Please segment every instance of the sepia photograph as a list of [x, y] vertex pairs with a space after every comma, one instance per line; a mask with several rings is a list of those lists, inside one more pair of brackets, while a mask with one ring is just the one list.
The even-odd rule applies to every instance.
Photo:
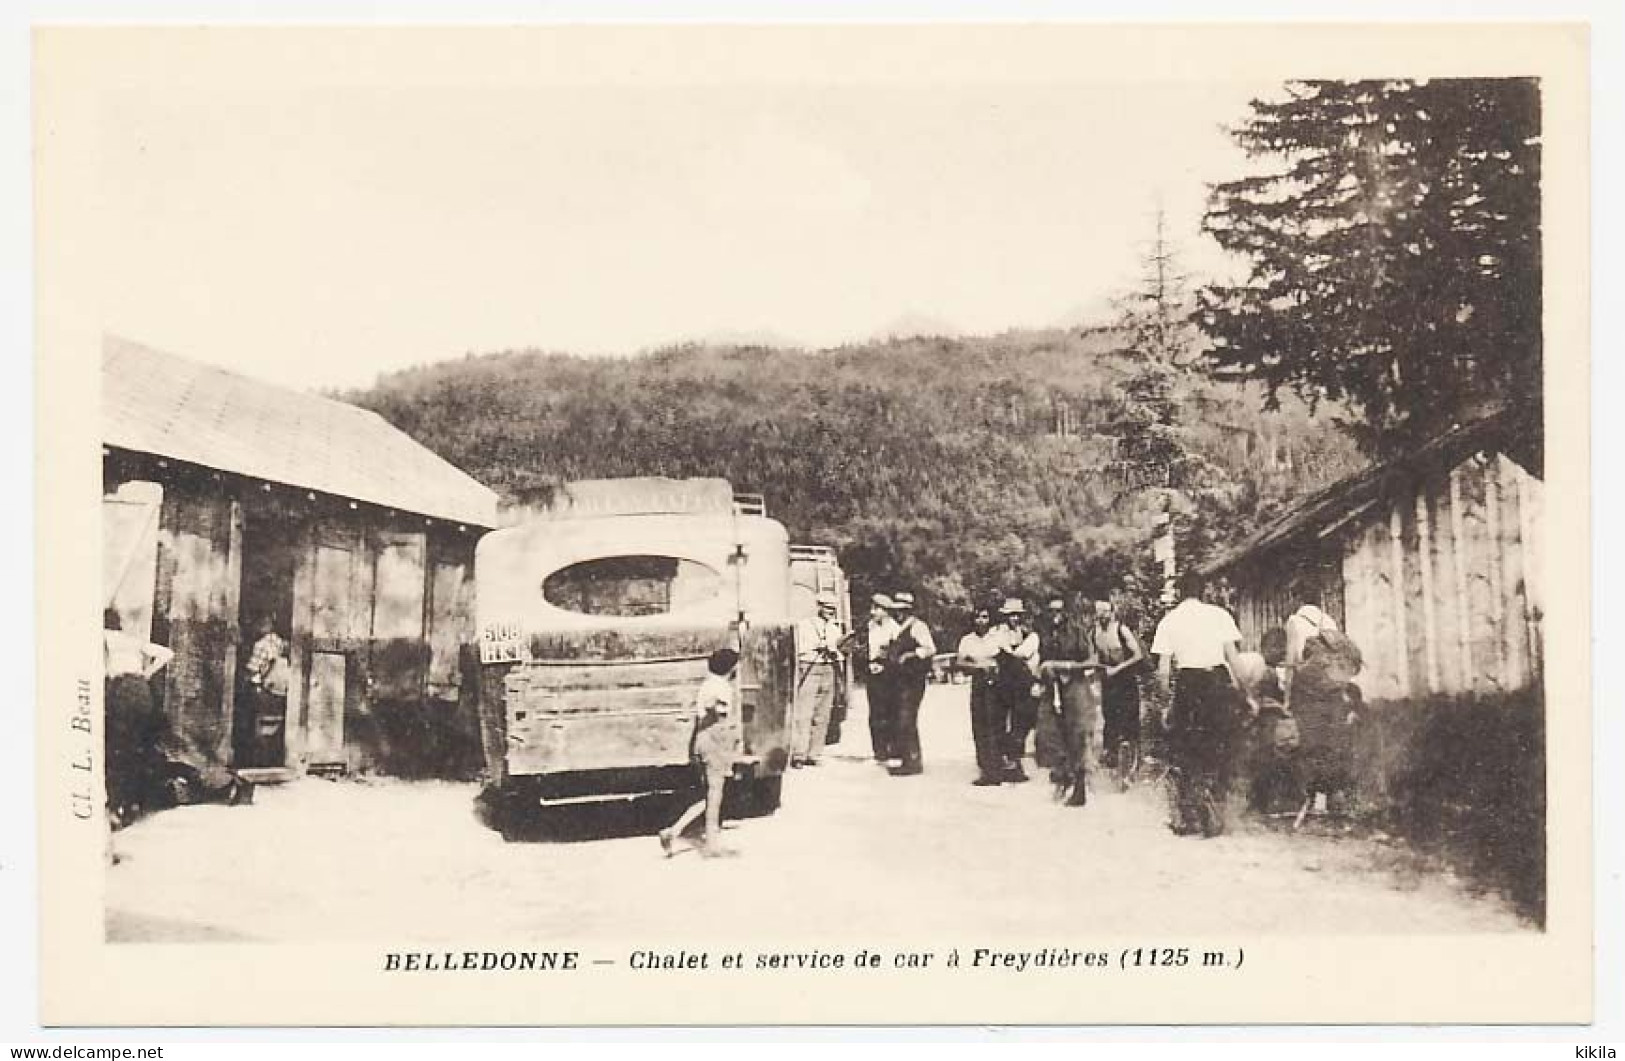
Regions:
[[[1375, 978], [1369, 1019], [1484, 1019], [1501, 995], [1473, 988], [1481, 946], [1521, 955], [1502, 974], [1529, 987], [1559, 955], [1589, 954], [1587, 643], [1585, 262], [1571, 235], [1587, 199], [1569, 128], [1584, 117], [1585, 30], [1473, 27], [1481, 61], [1438, 70], [1423, 30], [1303, 31], [1308, 61], [1284, 62], [1287, 28], [1144, 31], [1026, 27], [54, 28], [35, 35], [41, 219], [42, 271], [95, 298], [41, 297], [45, 323], [72, 319], [73, 340], [40, 348], [42, 448], [84, 482], [71, 520], [42, 525], [42, 585], [59, 585], [63, 695], [42, 692], [42, 732], [75, 768], [42, 779], [42, 873], [74, 867], [72, 944], [129, 973], [196, 955], [195, 969], [322, 967], [309, 981], [252, 973], [213, 1011], [186, 999], [42, 1001], [82, 1020], [283, 1023], [323, 1013], [319, 981], [365, 975], [372, 996], [333, 1021], [577, 1023], [570, 992], [685, 991], [680, 975], [751, 978], [775, 995], [802, 981], [845, 996], [798, 1011], [742, 1006], [729, 1019], [936, 1021], [959, 998], [958, 1020], [1270, 1019], [1264, 989], [1243, 1004], [1194, 984], [1302, 980], [1281, 1019], [1364, 1019], [1346, 984]], [[496, 983], [572, 984], [530, 1017], [470, 995]], [[1590, 968], [1562, 998], [1508, 1016], [1585, 1019]], [[670, 1004], [641, 998], [611, 1022], [671, 1019]], [[418, 1008], [436, 973], [457, 974], [443, 1005]], [[887, 990], [840, 986], [872, 959]], [[993, 1002], [1003, 977], [1032, 1010]], [[1151, 999], [1104, 1013], [1112, 991]]]

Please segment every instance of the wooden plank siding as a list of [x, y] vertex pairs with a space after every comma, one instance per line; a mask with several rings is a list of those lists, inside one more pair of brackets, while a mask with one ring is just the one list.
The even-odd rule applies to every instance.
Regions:
[[[267, 587], [281, 587], [291, 676], [280, 763], [298, 773], [318, 766], [409, 776], [467, 777], [479, 770], [477, 705], [463, 657], [473, 609], [473, 553], [479, 530], [251, 483], [205, 469], [121, 455], [104, 466], [106, 522], [103, 595], [128, 613], [131, 628], [174, 650], [174, 658], [155, 681], [174, 739], [172, 754], [219, 782], [228, 766], [261, 765], [242, 741], [253, 726], [235, 716], [252, 705], [241, 689], [240, 668], [257, 632], [247, 627], [276, 607]], [[139, 493], [157, 512], [145, 532], [132, 499]]]
[[165, 488], [160, 514], [154, 632], [175, 654], [161, 677], [165, 713], [181, 754], [213, 766], [231, 761], [236, 642], [239, 638], [235, 583], [240, 571], [240, 509], [233, 499], [189, 483]]
[[[1292, 590], [1300, 576], [1319, 593], [1318, 605], [1334, 616], [1362, 650], [1366, 666], [1358, 680], [1367, 699], [1398, 700], [1435, 694], [1496, 695], [1525, 689], [1539, 681], [1542, 625], [1539, 586], [1543, 482], [1500, 453], [1476, 453], [1448, 469], [1434, 469], [1392, 479], [1379, 500], [1324, 539], [1312, 538], [1230, 570], [1245, 647], [1256, 648], [1264, 631], [1282, 622], [1299, 603]], [[1335, 560], [1326, 579], [1328, 549]]]

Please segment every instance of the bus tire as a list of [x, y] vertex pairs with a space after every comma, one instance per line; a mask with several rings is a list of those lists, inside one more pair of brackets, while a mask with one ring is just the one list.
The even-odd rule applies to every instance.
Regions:
[[750, 818], [770, 816], [778, 810], [782, 801], [782, 774], [737, 782], [729, 786], [732, 799], [725, 798], [725, 817]]
[[510, 780], [501, 784], [488, 786], [475, 798], [475, 812], [477, 819], [485, 826], [499, 833], [506, 842], [516, 842], [534, 839], [540, 830], [541, 809], [536, 803], [526, 785]]

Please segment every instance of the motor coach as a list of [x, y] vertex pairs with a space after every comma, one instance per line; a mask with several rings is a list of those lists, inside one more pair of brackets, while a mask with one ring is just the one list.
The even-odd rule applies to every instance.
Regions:
[[551, 807], [684, 793], [697, 781], [689, 756], [696, 721], [692, 700], [714, 649], [733, 646], [742, 655], [737, 680], [745, 749], [729, 785], [727, 804], [738, 814], [768, 814], [779, 805], [795, 679], [790, 553], [786, 531], [755, 503], [739, 503], [725, 480], [629, 479], [584, 481], [563, 486], [549, 504], [518, 514], [515, 524], [484, 536], [474, 559], [482, 734], [490, 783], [488, 793], [504, 832]]

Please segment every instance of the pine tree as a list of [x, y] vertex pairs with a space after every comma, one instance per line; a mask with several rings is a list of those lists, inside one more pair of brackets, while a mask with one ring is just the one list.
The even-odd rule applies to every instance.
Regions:
[[1280, 101], [1254, 101], [1250, 118], [1233, 133], [1251, 157], [1269, 162], [1268, 171], [1220, 184], [1213, 190], [1204, 227], [1223, 247], [1250, 260], [1250, 275], [1238, 284], [1213, 284], [1200, 293], [1200, 320], [1214, 347], [1207, 356], [1218, 374], [1264, 382], [1271, 408], [1281, 387], [1290, 388], [1312, 403], [1334, 399], [1356, 415], [1351, 426], [1365, 451], [1381, 456], [1410, 447], [1494, 402], [1539, 407], [1541, 379], [1538, 83], [1523, 78], [1427, 81], [1294, 82]]
[[1216, 469], [1194, 449], [1190, 431], [1182, 421], [1179, 387], [1180, 378], [1199, 355], [1199, 336], [1191, 324], [1184, 277], [1167, 236], [1165, 214], [1159, 206], [1155, 216], [1155, 237], [1143, 259], [1140, 288], [1120, 303], [1118, 327], [1130, 338], [1129, 349], [1136, 368], [1122, 385], [1122, 412], [1108, 430], [1116, 439], [1116, 454], [1106, 470], [1125, 497], [1146, 490], [1195, 490], [1207, 484]]

